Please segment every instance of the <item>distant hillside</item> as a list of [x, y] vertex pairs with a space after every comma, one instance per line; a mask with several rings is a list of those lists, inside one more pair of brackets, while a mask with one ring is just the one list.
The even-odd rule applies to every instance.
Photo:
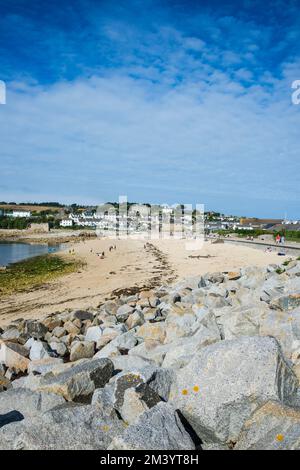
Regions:
[[0, 209], [9, 210], [27, 210], [32, 212], [51, 211], [55, 211], [59, 210], [62, 206], [51, 206], [33, 205], [27, 204], [29, 205], [17, 204], [0, 204]]

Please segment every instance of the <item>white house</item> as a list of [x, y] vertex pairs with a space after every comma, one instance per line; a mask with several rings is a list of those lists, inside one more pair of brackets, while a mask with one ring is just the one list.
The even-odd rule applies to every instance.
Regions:
[[22, 210], [13, 210], [12, 214], [11, 215], [11, 216], [16, 218], [18, 217], [27, 218], [31, 217], [31, 213], [30, 211]]
[[65, 227], [72, 227], [73, 225], [73, 220], [71, 219], [64, 219], [60, 221], [60, 226]]
[[110, 221], [112, 222], [116, 222], [118, 218], [116, 211], [108, 212], [110, 211], [106, 211], [102, 212], [97, 212], [94, 214], [94, 218], [102, 220]]
[[161, 206], [162, 208], [162, 214], [166, 215], [167, 213], [168, 215], [172, 214], [172, 213], [174, 209], [171, 207], [165, 204]]

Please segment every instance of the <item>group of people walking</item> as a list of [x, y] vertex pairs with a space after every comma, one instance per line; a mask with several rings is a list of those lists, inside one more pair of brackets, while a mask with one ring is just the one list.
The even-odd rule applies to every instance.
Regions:
[[275, 241], [277, 245], [282, 244], [286, 243], [285, 242], [285, 238], [284, 235], [277, 234], [276, 239], [275, 237]]
[[[100, 259], [104, 259], [105, 257], [105, 252], [103, 251], [104, 252], [99, 253], [101, 252], [96, 252], [96, 254], [99, 258], [100, 256]], [[116, 250], [117, 246], [116, 248], [116, 245], [113, 245], [109, 247], [109, 252], [113, 251], [111, 250]], [[90, 249], [90, 253], [93, 253], [93, 249]]]

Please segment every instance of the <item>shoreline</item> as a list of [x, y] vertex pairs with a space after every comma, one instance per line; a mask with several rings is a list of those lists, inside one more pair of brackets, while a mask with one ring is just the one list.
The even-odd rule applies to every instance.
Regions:
[[0, 243], [17, 243], [40, 244], [46, 244], [51, 245], [67, 243], [77, 243], [83, 240], [93, 239], [96, 238], [96, 234], [94, 231], [84, 230], [52, 230], [48, 232], [35, 232], [28, 230], [18, 230], [0, 229]]
[[0, 304], [7, 298], [28, 292], [32, 292], [37, 289], [42, 288], [52, 281], [67, 274], [72, 273], [82, 267], [82, 263], [78, 260], [72, 260], [68, 259], [64, 256], [59, 256], [57, 252], [53, 253], [38, 254], [9, 264], [0, 270]]
[[[44, 252], [36, 253], [28, 255], [23, 258], [8, 262], [7, 264], [0, 264], [0, 269], [4, 270], [19, 263], [25, 262], [29, 260], [33, 260], [33, 259], [38, 257], [50, 255], [54, 255], [59, 253], [66, 249], [65, 245], [67, 244], [63, 243], [57, 243], [53, 244], [43, 243], [35, 243], [31, 244], [26, 242], [20, 241], [4, 241], [0, 240], [0, 245], [8, 245], [15, 244], [28, 245], [44, 247], [46, 246], [48, 247], [48, 252]], [[49, 251], [50, 248], [51, 251]]]
[[[185, 250], [185, 240], [156, 240], [149, 244], [141, 240], [114, 240], [95, 238], [70, 244], [66, 249], [54, 255], [63, 256], [67, 259], [78, 260], [86, 265], [77, 272], [69, 274], [29, 292], [24, 292], [1, 298], [0, 303], [0, 325], [4, 325], [17, 318], [41, 318], [52, 312], [73, 309], [82, 309], [95, 308], [106, 299], [122, 294], [138, 292], [162, 285], [170, 285], [181, 280], [210, 272], [224, 271], [233, 271], [246, 266], [264, 266], [274, 263], [278, 263], [283, 259], [272, 253], [265, 253], [252, 247], [236, 246], [229, 244], [214, 244], [206, 242], [201, 250], [196, 252]], [[117, 249], [109, 252], [109, 246], [116, 244]], [[105, 258], [101, 259], [97, 254], [105, 251]]]

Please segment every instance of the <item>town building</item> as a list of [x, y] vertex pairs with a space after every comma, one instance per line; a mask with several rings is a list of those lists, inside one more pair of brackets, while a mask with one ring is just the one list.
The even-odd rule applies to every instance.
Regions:
[[60, 221], [60, 226], [63, 227], [72, 227], [73, 225], [73, 220], [71, 219], [64, 219]]
[[49, 231], [49, 223], [31, 223], [30, 225], [29, 223], [28, 231], [39, 233], [48, 233]]
[[31, 217], [31, 213], [30, 211], [22, 210], [12, 210], [14, 211], [10, 214], [7, 214], [15, 218], [19, 217], [20, 218], [29, 218]]

